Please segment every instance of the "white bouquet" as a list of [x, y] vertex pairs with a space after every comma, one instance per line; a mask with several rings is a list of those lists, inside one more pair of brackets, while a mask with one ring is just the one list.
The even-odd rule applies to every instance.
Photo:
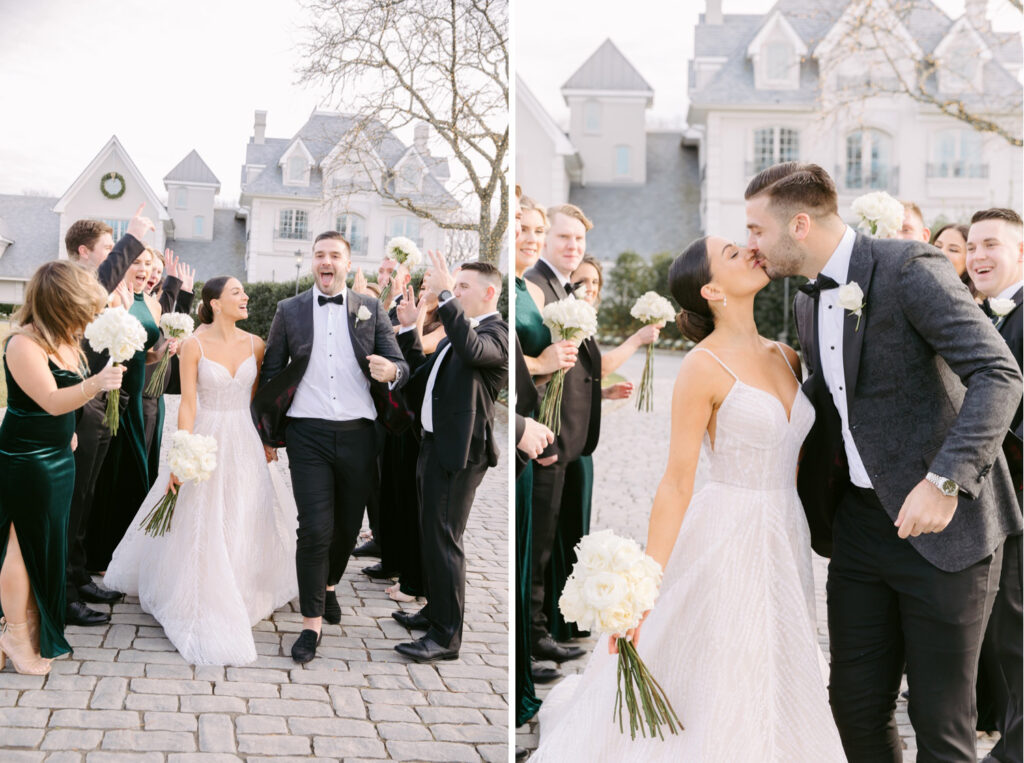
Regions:
[[[115, 366], [119, 365], [133, 357], [135, 353], [144, 349], [146, 338], [146, 331], [142, 324], [126, 310], [120, 307], [108, 307], [85, 328], [84, 335], [93, 350], [99, 353], [107, 350]], [[112, 435], [116, 435], [119, 425], [119, 388], [109, 392], [104, 420]]]
[[[171, 437], [171, 443], [168, 453], [168, 464], [174, 476], [183, 482], [201, 482], [209, 479], [217, 465], [217, 453], [218, 445], [215, 437], [193, 434], [184, 430], [178, 430]], [[142, 521], [146, 533], [155, 537], [162, 535], [169, 529], [179, 492], [170, 486], [168, 491], [153, 509]]]
[[662, 574], [661, 565], [642, 551], [635, 540], [619, 537], [611, 530], [602, 530], [583, 537], [576, 547], [577, 561], [559, 599], [559, 608], [566, 620], [577, 624], [580, 628], [616, 637], [618, 650], [618, 684], [614, 714], [618, 716], [620, 731], [624, 733], [622, 713], [624, 707], [628, 711], [631, 738], [635, 739], [637, 729], [646, 737], [645, 723], [653, 737], [657, 734], [663, 740], [661, 725], [667, 725], [670, 733], [677, 734], [683, 727], [668, 699], [639, 656], [631, 640], [623, 634], [638, 626], [645, 612], [652, 608], [657, 597]]
[[[568, 297], [559, 301], [545, 305], [541, 312], [544, 323], [550, 330], [553, 342], [568, 340], [572, 341], [578, 346], [597, 331], [597, 314], [594, 308], [587, 302]], [[556, 435], [560, 433], [561, 404], [564, 385], [565, 369], [558, 369], [549, 382], [540, 406], [540, 421]]]
[[[630, 311], [631, 315], [646, 325], [665, 323], [674, 319], [676, 313], [669, 301], [654, 291], [649, 291], [637, 299]], [[637, 410], [653, 411], [653, 343], [647, 345], [646, 356], [639, 392], [637, 398]]]
[[[408, 238], [399, 236], [391, 239], [387, 243], [385, 249], [385, 255], [396, 260], [401, 264], [405, 264], [410, 271], [422, 262], [422, 254], [414, 242]], [[381, 288], [380, 301], [386, 304], [391, 292], [391, 281], [385, 284], [378, 284]]]
[[853, 201], [851, 207], [852, 211], [860, 217], [859, 228], [879, 238], [893, 238], [902, 228], [905, 211], [902, 203], [883, 190], [862, 195]]
[[[164, 335], [169, 338], [180, 339], [191, 336], [194, 330], [194, 321], [188, 314], [173, 312], [161, 315], [160, 327]], [[145, 390], [145, 394], [152, 396], [157, 396], [162, 393], [165, 373], [169, 360], [169, 350], [165, 350]]]

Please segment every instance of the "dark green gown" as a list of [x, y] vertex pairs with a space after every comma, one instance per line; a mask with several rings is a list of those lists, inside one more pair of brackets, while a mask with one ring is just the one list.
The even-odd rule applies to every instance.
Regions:
[[98, 477], [85, 542], [88, 570], [93, 571], [105, 571], [115, 549], [120, 542], [150, 489], [150, 481], [142, 399], [145, 382], [146, 351], [160, 339], [160, 330], [142, 295], [137, 293], [129, 312], [141, 322], [147, 333], [145, 349], [136, 353], [126, 364], [126, 370], [120, 393], [121, 399], [120, 421], [117, 435], [113, 438]]
[[[516, 726], [522, 725], [535, 715], [541, 703], [536, 695], [531, 673], [529, 624], [531, 620], [529, 613], [531, 581], [530, 577], [532, 548], [532, 519], [531, 498], [533, 489], [532, 466], [531, 461], [517, 479], [515, 488], [516, 502], [517, 594], [516, 619]], [[525, 356], [537, 357], [551, 343], [551, 336], [532, 298], [527, 291], [523, 279], [516, 277], [516, 331]]]
[[[67, 556], [67, 532], [71, 500], [75, 478], [75, 465], [71, 444], [76, 422], [75, 411], [53, 417], [40, 408], [16, 383], [4, 359], [4, 368], [8, 392], [8, 407], [0, 429], [0, 565], [6, 553], [10, 524], [14, 525], [40, 616], [40, 651], [43, 658], [55, 658], [72, 650], [64, 636], [66, 609], [65, 571]], [[81, 375], [57, 367], [51, 360], [50, 368], [59, 389], [82, 382]]]

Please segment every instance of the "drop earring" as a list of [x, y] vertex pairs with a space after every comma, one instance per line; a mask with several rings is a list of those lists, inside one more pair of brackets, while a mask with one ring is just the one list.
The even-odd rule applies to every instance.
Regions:
[[727, 297], [724, 297], [723, 300], [723, 308], [727, 307]]

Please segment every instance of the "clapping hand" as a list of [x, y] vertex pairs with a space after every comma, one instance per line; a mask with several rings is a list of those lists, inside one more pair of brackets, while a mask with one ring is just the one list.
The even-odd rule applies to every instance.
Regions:
[[156, 231], [155, 227], [151, 220], [147, 217], [142, 217], [142, 212], [145, 206], [144, 201], [138, 208], [135, 214], [129, 222], [125, 232], [130, 234], [141, 242], [144, 236], [150, 231]]

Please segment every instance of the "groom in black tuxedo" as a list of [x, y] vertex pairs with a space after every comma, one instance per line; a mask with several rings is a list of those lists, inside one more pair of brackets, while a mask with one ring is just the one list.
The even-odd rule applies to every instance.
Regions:
[[[1021, 217], [1013, 210], [1000, 208], [977, 211], [972, 217], [967, 243], [966, 268], [975, 287], [985, 298], [982, 308], [1006, 342], [1019, 367], [1024, 367], [1024, 310], [1021, 306], [1024, 295], [1024, 234]], [[997, 727], [1001, 736], [985, 763], [1021, 763], [1024, 744], [1022, 732], [1022, 681], [1024, 674], [1022, 655], [1022, 536], [1018, 533], [1008, 536], [1004, 545], [999, 587], [983, 646], [982, 666], [996, 663], [998, 670], [985, 673], [996, 688], [992, 693], [1005, 703], [1005, 712], [997, 711]], [[1003, 445], [1017, 497], [1018, 508], [1022, 503], [1022, 407], [1018, 405]]]
[[[601, 356], [596, 341], [591, 337], [582, 342], [576, 364], [565, 373], [561, 413], [561, 429], [554, 442], [542, 455], [534, 466], [534, 486], [532, 495], [531, 638], [533, 657], [561, 662], [581, 656], [585, 653], [580, 647], [558, 645], [550, 635], [544, 606], [547, 570], [556, 534], [567, 465], [581, 456], [593, 453], [598, 440], [601, 409]], [[537, 263], [525, 273], [525, 277], [540, 287], [548, 304], [567, 298], [571, 293], [571, 273], [580, 265], [586, 249], [586, 233], [593, 225], [577, 206], [566, 204], [548, 210], [549, 226], [544, 251]], [[549, 592], [556, 601], [561, 592]]]
[[805, 443], [798, 484], [817, 550], [831, 551], [827, 591], [831, 660], [830, 701], [845, 751], [852, 762], [901, 761], [901, 744], [893, 715], [904, 667], [910, 688], [909, 712], [917, 737], [918, 761], [975, 761], [975, 686], [979, 649], [994, 595], [1003, 540], [1023, 526], [1000, 445], [1021, 397], [1021, 375], [1003, 340], [971, 299], [946, 257], [923, 242], [876, 239], [856, 233], [839, 218], [835, 185], [818, 165], [791, 162], [770, 167], [752, 180], [745, 194], [750, 245], [772, 278], [799, 274], [813, 279], [795, 299], [795, 316], [809, 376], [802, 387], [817, 409], [816, 424]]
[[429, 357], [423, 353], [416, 325], [418, 313], [426, 307], [423, 297], [417, 307], [410, 286], [397, 310], [400, 323], [399, 344], [413, 372], [407, 390], [410, 406], [421, 414], [422, 435], [417, 467], [417, 485], [420, 498], [420, 537], [427, 605], [417, 613], [393, 612], [395, 619], [407, 628], [427, 630], [419, 640], [396, 645], [396, 651], [420, 663], [457, 658], [463, 632], [466, 565], [461, 541], [477, 489], [487, 469], [498, 462], [498, 450], [493, 431], [494, 402], [508, 377], [508, 327], [496, 308], [502, 289], [502, 276], [495, 266], [481, 262], [464, 263], [455, 277], [449, 273], [443, 255], [431, 251], [432, 265], [424, 277], [424, 287], [439, 296], [437, 314], [444, 325], [446, 336]]
[[387, 424], [387, 388], [405, 384], [409, 369], [399, 351], [388, 316], [378, 300], [345, 288], [350, 262], [350, 245], [339, 232], [331, 231], [317, 235], [313, 249], [314, 287], [279, 303], [270, 329], [258, 390], [251, 408], [269, 459], [276, 458], [275, 447], [286, 446], [298, 514], [296, 562], [303, 630], [290, 652], [300, 664], [313, 660], [321, 634], [322, 619], [335, 625], [342, 618], [334, 587], [341, 578], [358, 535], [376, 467], [375, 421], [379, 414]]

